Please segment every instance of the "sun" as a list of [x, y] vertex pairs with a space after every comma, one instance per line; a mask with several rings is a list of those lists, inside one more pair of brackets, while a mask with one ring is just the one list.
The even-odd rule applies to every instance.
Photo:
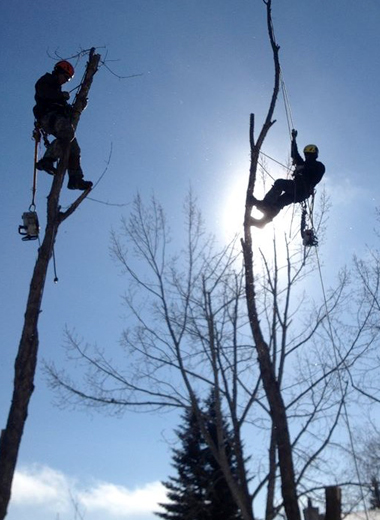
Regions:
[[[271, 223], [268, 223], [264, 228], [260, 229], [252, 226], [251, 228], [252, 240], [254, 247], [259, 249], [261, 253], [267, 258], [273, 257], [274, 252], [274, 243], [276, 248], [277, 261], [281, 262], [286, 259], [287, 249], [298, 240], [299, 222], [299, 216], [294, 211], [293, 204], [280, 212]], [[261, 212], [254, 208], [251, 215], [257, 218], [261, 218]]]
[[223, 234], [226, 240], [230, 240], [237, 235], [243, 235], [243, 229], [245, 206], [245, 200], [247, 185], [247, 175], [242, 173], [240, 175], [236, 175], [230, 185], [228, 185], [225, 196], [225, 203], [223, 204], [222, 217], [222, 224]]
[[[227, 185], [225, 189], [225, 201], [223, 205], [222, 224], [225, 237], [230, 238], [238, 234], [238, 235], [243, 234], [243, 227], [248, 177], [246, 171], [240, 170], [240, 172], [234, 174], [232, 179]], [[266, 186], [261, 179], [257, 179], [255, 191], [255, 196], [260, 199], [264, 196]], [[255, 208], [253, 208], [252, 215], [259, 219], [263, 214]]]

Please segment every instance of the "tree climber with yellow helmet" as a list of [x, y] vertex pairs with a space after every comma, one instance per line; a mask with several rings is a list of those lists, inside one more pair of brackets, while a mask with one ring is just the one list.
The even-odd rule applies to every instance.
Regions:
[[320, 182], [325, 172], [325, 168], [324, 164], [317, 160], [319, 151], [317, 146], [312, 144], [305, 146], [304, 151], [305, 159], [302, 158], [298, 151], [296, 140], [297, 134], [297, 130], [292, 130], [291, 155], [295, 169], [293, 173], [293, 180], [287, 179], [277, 179], [262, 201], [258, 200], [252, 195], [251, 201], [264, 215], [260, 220], [251, 216], [250, 225], [258, 227], [263, 227], [268, 223], [286, 206], [292, 203], [305, 201], [313, 193], [315, 186]]
[[70, 96], [69, 92], [62, 91], [62, 85], [72, 79], [74, 75], [74, 68], [67, 60], [57, 62], [52, 73], [47, 73], [38, 80], [35, 86], [35, 98], [36, 104], [33, 109], [37, 124], [45, 133], [53, 135], [56, 139], [48, 146], [44, 155], [36, 164], [37, 170], [43, 170], [52, 175], [56, 174], [55, 162], [62, 157], [64, 149], [70, 144], [70, 153], [68, 163], [68, 173], [69, 179], [67, 188], [71, 189], [86, 190], [92, 187], [92, 182], [84, 180], [80, 160], [81, 151], [75, 136], [74, 128], [71, 122], [72, 106], [67, 102]]

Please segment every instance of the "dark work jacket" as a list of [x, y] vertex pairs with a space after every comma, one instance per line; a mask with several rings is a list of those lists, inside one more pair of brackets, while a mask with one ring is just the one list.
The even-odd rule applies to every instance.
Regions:
[[36, 104], [33, 109], [33, 113], [38, 121], [48, 113], [52, 113], [69, 116], [71, 107], [67, 102], [62, 91], [57, 75], [53, 73], [47, 73], [37, 81], [35, 85], [35, 98]]
[[294, 174], [294, 181], [296, 185], [296, 191], [300, 196], [301, 194], [308, 196], [312, 194], [315, 187], [321, 180], [325, 172], [325, 167], [323, 163], [314, 159], [307, 158], [304, 160], [299, 154], [296, 143], [294, 141], [292, 144], [291, 156], [296, 167]]

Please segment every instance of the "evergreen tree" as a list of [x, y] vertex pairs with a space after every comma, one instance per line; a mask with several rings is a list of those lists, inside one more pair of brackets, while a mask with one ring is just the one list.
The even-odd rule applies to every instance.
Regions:
[[[193, 410], [187, 410], [183, 417], [184, 423], [176, 433], [181, 442], [181, 448], [173, 450], [173, 466], [177, 472], [176, 476], [163, 483], [168, 490], [167, 495], [170, 502], [160, 505], [166, 510], [155, 514], [165, 520], [241, 520], [241, 515], [222, 472], [203, 436]], [[215, 397], [213, 391], [206, 403], [206, 426], [209, 434], [217, 445], [215, 405]], [[232, 437], [225, 422], [223, 424], [225, 449], [233, 475], [237, 481], [236, 463], [234, 454]]]

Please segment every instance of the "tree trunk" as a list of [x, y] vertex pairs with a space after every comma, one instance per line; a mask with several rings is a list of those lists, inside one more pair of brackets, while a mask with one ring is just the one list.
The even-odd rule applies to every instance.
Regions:
[[252, 239], [250, 223], [250, 216], [252, 209], [252, 203], [250, 199], [254, 189], [259, 156], [262, 145], [270, 128], [275, 123], [272, 119], [279, 91], [281, 72], [279, 58], [279, 47], [276, 43], [273, 30], [271, 10], [271, 0], [263, 0], [267, 8], [267, 28], [273, 54], [275, 74], [274, 79], [274, 87], [267, 115], [256, 143], [254, 139], [254, 118], [251, 114], [250, 127], [250, 136], [251, 158], [250, 173], [247, 191], [244, 225], [244, 240], [242, 244], [244, 258], [247, 306], [251, 329], [256, 349], [264, 389], [269, 405], [277, 447], [281, 479], [281, 487], [285, 511], [288, 520], [301, 520], [301, 516], [297, 496], [291, 443], [285, 406], [282, 396], [280, 385], [276, 377], [275, 368], [271, 358], [269, 348], [263, 337], [257, 312], [256, 303], [255, 284], [253, 268], [253, 258]]
[[[67, 164], [69, 153], [69, 147], [59, 163], [57, 173], [54, 178], [47, 205], [47, 222], [44, 239], [39, 251], [31, 281], [29, 294], [27, 302], [23, 329], [15, 364], [14, 389], [6, 427], [2, 432], [0, 442], [0, 520], [5, 519], [11, 495], [11, 489], [22, 437], [28, 413], [29, 402], [33, 392], [38, 350], [38, 323], [48, 267], [52, 254], [59, 224], [74, 211], [89, 192], [84, 192], [70, 208], [64, 213], [59, 212], [59, 197]], [[91, 49], [85, 77], [73, 106], [74, 110], [73, 121], [74, 128], [76, 129], [82, 111], [83, 101], [86, 98], [101, 56], [94, 54], [94, 49]]]
[[285, 510], [288, 520], [301, 520], [301, 518], [296, 490], [295, 477], [290, 436], [289, 432], [285, 406], [283, 401], [280, 387], [275, 375], [269, 352], [269, 348], [263, 338], [256, 309], [254, 281], [252, 266], [252, 249], [248, 250], [245, 243], [243, 249], [245, 259], [246, 277], [246, 288], [248, 311], [252, 332], [256, 347], [262, 380], [267, 399], [269, 404], [271, 416], [275, 432], [281, 479], [281, 487]]
[[269, 462], [267, 496], [266, 503], [265, 520], [273, 520], [276, 515], [274, 509], [275, 492], [276, 472], [276, 455], [277, 451], [275, 429], [272, 422], [270, 443], [268, 457]]
[[341, 489], [336, 486], [330, 486], [325, 488], [326, 505], [326, 509], [325, 520], [341, 520], [342, 516], [341, 511]]

